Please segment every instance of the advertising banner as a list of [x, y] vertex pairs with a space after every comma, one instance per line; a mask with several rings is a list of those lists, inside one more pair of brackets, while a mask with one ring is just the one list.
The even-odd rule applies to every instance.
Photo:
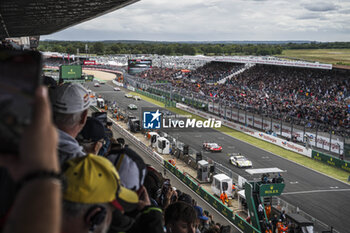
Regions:
[[[297, 141], [301, 142], [305, 142], [304, 136], [304, 130], [297, 127], [293, 127], [293, 131], [290, 124], [286, 123], [281, 123], [281, 121], [276, 120], [272, 120], [272, 127], [271, 124], [271, 118], [262, 119], [261, 117], [252, 114], [243, 110], [233, 109], [231, 118], [231, 109], [227, 106], [226, 113], [226, 119], [231, 119], [239, 122], [246, 126], [257, 128], [261, 129], [264, 132], [268, 130], [272, 130], [276, 135], [279, 135], [289, 139], [291, 139], [292, 133], [294, 137], [295, 136]], [[343, 154], [344, 143], [342, 138], [338, 138], [336, 135], [322, 136], [328, 133], [319, 132], [316, 139], [316, 133], [308, 132], [307, 128], [305, 134], [308, 136], [310, 145], [316, 147], [336, 153]], [[220, 109], [219, 104], [215, 104], [213, 109], [212, 102], [209, 106], [209, 112], [219, 115]], [[223, 107], [221, 110], [221, 116], [224, 116], [224, 112], [225, 108]]]
[[247, 222], [243, 218], [236, 214], [235, 215], [234, 220], [234, 224], [238, 227], [245, 233], [260, 233], [260, 231], [255, 228]]
[[84, 60], [83, 63], [85, 65], [96, 65], [96, 61], [94, 60]]
[[335, 167], [339, 168], [348, 172], [350, 172], [350, 163], [346, 161], [331, 156], [314, 150], [312, 152], [312, 158], [316, 160], [320, 161], [329, 165]]
[[259, 190], [260, 196], [280, 196], [282, 193], [284, 189], [285, 185], [284, 183], [273, 183], [269, 184], [263, 184], [259, 185]]

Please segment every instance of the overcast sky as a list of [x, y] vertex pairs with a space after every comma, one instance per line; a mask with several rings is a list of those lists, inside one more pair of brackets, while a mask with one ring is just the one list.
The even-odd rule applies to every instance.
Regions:
[[238, 40], [304, 40], [327, 41], [350, 41], [350, 0], [231, 0], [142, 0], [126, 7], [51, 35], [44, 36], [40, 39], [75, 40], [141, 40], [164, 41], [205, 41]]

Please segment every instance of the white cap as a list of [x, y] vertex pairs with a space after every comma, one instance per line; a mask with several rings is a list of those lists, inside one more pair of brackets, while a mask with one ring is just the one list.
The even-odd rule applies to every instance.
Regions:
[[66, 83], [58, 87], [54, 90], [52, 102], [53, 110], [55, 112], [69, 114], [77, 113], [87, 109], [90, 106], [91, 102], [88, 91], [81, 85], [77, 83]]

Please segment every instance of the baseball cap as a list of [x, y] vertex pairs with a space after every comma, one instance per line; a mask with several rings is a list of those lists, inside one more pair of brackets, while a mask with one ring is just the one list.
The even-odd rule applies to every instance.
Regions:
[[108, 158], [115, 166], [120, 176], [122, 185], [127, 188], [136, 191], [140, 189], [144, 182], [146, 176], [147, 170], [146, 165], [141, 157], [134, 151], [128, 147], [125, 147], [118, 150], [111, 150], [110, 154]]
[[89, 155], [68, 160], [63, 167], [63, 174], [66, 180], [66, 186], [63, 195], [63, 200], [79, 203], [91, 204], [106, 203], [110, 203], [118, 209], [127, 211], [136, 208], [139, 200], [137, 195], [134, 191], [127, 189], [121, 185], [121, 182], [118, 173], [112, 163], [105, 158], [97, 155], [89, 154]]
[[87, 142], [96, 142], [105, 137], [105, 129], [103, 125], [98, 119], [94, 118], [88, 117], [86, 123], [81, 131], [78, 136], [78, 141]]
[[65, 83], [55, 89], [52, 97], [52, 101], [53, 111], [55, 112], [69, 114], [77, 113], [87, 109], [90, 106], [91, 102], [88, 91], [80, 84], [76, 83]]
[[203, 215], [203, 209], [199, 206], [194, 206], [195, 209], [197, 214], [197, 218], [198, 218], [205, 221], [209, 219], [209, 218]]

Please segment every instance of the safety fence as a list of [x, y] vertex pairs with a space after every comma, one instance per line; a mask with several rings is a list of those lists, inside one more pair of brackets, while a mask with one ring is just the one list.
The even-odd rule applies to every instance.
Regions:
[[345, 161], [327, 154], [317, 151], [313, 150], [312, 153], [312, 158], [318, 161], [320, 161], [330, 166], [332, 166], [338, 168], [339, 168], [348, 172], [350, 172], [350, 163], [349, 161]]
[[166, 107], [174, 107], [176, 106], [176, 102], [174, 101], [168, 100], [170, 99], [165, 98], [162, 96], [157, 95], [147, 92], [137, 89], [135, 89], [136, 92], [145, 96], [153, 99], [160, 102], [164, 103]]

